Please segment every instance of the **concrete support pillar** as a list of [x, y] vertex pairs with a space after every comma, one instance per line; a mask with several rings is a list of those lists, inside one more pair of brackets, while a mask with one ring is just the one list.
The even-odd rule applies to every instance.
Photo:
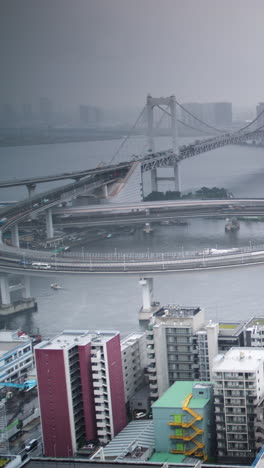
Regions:
[[28, 184], [26, 185], [28, 192], [28, 197], [31, 198], [34, 196], [36, 187], [36, 184]]
[[175, 163], [174, 168], [174, 177], [175, 191], [177, 191], [181, 192], [181, 186], [180, 169], [180, 163], [178, 162], [179, 163]]
[[147, 97], [146, 109], [147, 107], [147, 115], [148, 135], [148, 150], [152, 152], [156, 151], [155, 150], [154, 145], [154, 132], [153, 134], [154, 120], [153, 111], [154, 107], [152, 103], [152, 98], [149, 94]]
[[1, 301], [3, 305], [7, 305], [11, 304], [10, 293], [9, 289], [8, 276], [6, 275], [1, 275], [0, 278], [0, 285], [1, 297]]
[[16, 223], [11, 229], [11, 241], [13, 246], [18, 247], [20, 246], [19, 239], [19, 233], [18, 226]]
[[158, 186], [157, 173], [157, 169], [155, 168], [153, 169], [151, 169], [151, 192], [158, 191]]
[[171, 118], [171, 122], [172, 142], [172, 148], [175, 154], [176, 152], [177, 154], [177, 125], [176, 106], [176, 99], [174, 95], [173, 94], [170, 98], [170, 104]]
[[108, 199], [109, 194], [108, 193], [108, 188], [107, 184], [105, 185], [103, 185], [103, 197], [107, 199]]
[[153, 278], [141, 278], [139, 282], [139, 283], [142, 287], [143, 310], [143, 312], [147, 312], [151, 310], [151, 305], [153, 301]]
[[22, 294], [24, 298], [30, 298], [31, 296], [30, 280], [30, 276], [24, 276], [23, 281], [24, 289], [23, 287]]
[[46, 212], [46, 232], [47, 238], [51, 238], [54, 237], [53, 221], [52, 216], [52, 210], [50, 207]]

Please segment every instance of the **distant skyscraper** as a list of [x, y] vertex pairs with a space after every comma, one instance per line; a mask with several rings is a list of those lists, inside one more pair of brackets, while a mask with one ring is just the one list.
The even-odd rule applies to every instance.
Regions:
[[[192, 114], [199, 119], [211, 125], [222, 127], [228, 126], [232, 124], [232, 103], [224, 102], [219, 102], [215, 103], [184, 103], [183, 106], [185, 108]], [[181, 119], [187, 124], [195, 127], [202, 130], [206, 130], [206, 127], [201, 124], [189, 114], [182, 110], [181, 113]]]
[[16, 112], [11, 104], [10, 104], [7, 103], [2, 106], [1, 119], [1, 124], [4, 128], [5, 127], [11, 126], [16, 123], [17, 119], [17, 115]]
[[232, 124], [232, 103], [226, 102], [218, 102], [213, 104], [214, 106], [214, 124], [217, 126], [228, 126]]
[[120, 339], [119, 333], [114, 331], [98, 331], [93, 333], [88, 331], [64, 331], [58, 336], [35, 347], [35, 355], [38, 383], [41, 420], [45, 456], [69, 457], [75, 453], [80, 442], [85, 440], [90, 441], [97, 439], [104, 443], [110, 440], [123, 429], [126, 423], [125, 395], [123, 378]]
[[23, 104], [22, 109], [22, 122], [26, 122], [27, 123], [31, 121], [32, 121], [33, 117], [32, 109], [32, 105], [29, 103], [25, 103], [27, 104]]
[[40, 118], [43, 123], [47, 124], [51, 123], [52, 117], [52, 104], [49, 98], [45, 97], [41, 98], [40, 97], [39, 108], [40, 114]]
[[101, 123], [103, 117], [101, 109], [87, 105], [80, 105], [80, 122], [88, 126], [92, 126], [97, 125]]

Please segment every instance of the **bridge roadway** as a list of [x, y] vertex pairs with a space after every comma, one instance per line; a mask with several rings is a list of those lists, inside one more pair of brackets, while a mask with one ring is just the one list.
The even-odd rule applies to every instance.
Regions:
[[[33, 275], [62, 274], [128, 274], [166, 273], [186, 270], [231, 267], [264, 263], [264, 247], [258, 248], [233, 249], [222, 251], [209, 252], [207, 248], [204, 252], [192, 252], [185, 256], [181, 253], [168, 254], [164, 253], [143, 255], [137, 254], [100, 255], [96, 257], [91, 254], [82, 257], [69, 254], [58, 255], [41, 251], [33, 251], [10, 247], [4, 244], [0, 244], [0, 271]], [[178, 205], [180, 216], [191, 207], [192, 213], [196, 208], [204, 216], [214, 216], [219, 208], [219, 216], [224, 216], [223, 207], [234, 214], [259, 214], [264, 215], [264, 199], [234, 199], [230, 200], [195, 200], [168, 202], [167, 206], [174, 208]], [[89, 207], [94, 213], [97, 207], [101, 211], [121, 211], [133, 206], [144, 207], [145, 215], [145, 220], [149, 220], [147, 211], [153, 208], [157, 210], [160, 205], [164, 211], [166, 207], [166, 202], [150, 202], [146, 204], [114, 205], [95, 207]], [[14, 222], [19, 222], [19, 216], [25, 217], [25, 213], [18, 214]], [[36, 210], [32, 209], [26, 213], [27, 217]], [[37, 262], [46, 263], [46, 265], [31, 265]]]
[[55, 181], [71, 179], [78, 181], [88, 176], [101, 174], [104, 175], [116, 169], [129, 168], [133, 165], [133, 161], [129, 161], [123, 163], [100, 167], [79, 171], [54, 175], [50, 175], [37, 177], [21, 179], [15, 179], [0, 181], [0, 188], [5, 188], [18, 186], [22, 185], [33, 186], [39, 183], [45, 183]]
[[260, 137], [264, 135], [264, 128], [251, 131], [243, 132], [227, 133], [223, 135], [201, 140], [197, 140], [192, 144], [181, 146], [177, 154], [171, 149], [153, 153], [149, 153], [142, 157], [135, 157], [130, 160], [116, 165], [104, 166], [75, 172], [21, 179], [13, 179], [4, 181], [0, 181], [0, 188], [4, 188], [25, 185], [31, 187], [39, 183], [49, 182], [67, 179], [73, 179], [77, 181], [89, 175], [110, 172], [115, 168], [130, 167], [135, 160], [141, 162], [141, 170], [144, 172], [160, 167], [172, 166], [176, 163], [188, 158], [231, 144], [235, 144], [244, 142], [250, 139]]
[[67, 219], [59, 218], [53, 223], [57, 226], [66, 227], [100, 226], [123, 225], [153, 223], [164, 221], [169, 221], [176, 218], [205, 217], [221, 218], [225, 217], [244, 216], [264, 216], [264, 200], [260, 199], [254, 201], [247, 199], [241, 200], [230, 199], [226, 200], [204, 200], [158, 201], [139, 203], [116, 205], [112, 204], [108, 205], [92, 205], [84, 207], [76, 207], [54, 208], [54, 215], [69, 216]]

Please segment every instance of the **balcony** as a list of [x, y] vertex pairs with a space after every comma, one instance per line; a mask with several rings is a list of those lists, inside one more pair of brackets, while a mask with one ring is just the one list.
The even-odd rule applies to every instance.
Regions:
[[153, 383], [149, 385], [150, 391], [154, 391], [157, 390], [158, 386], [158, 384], [153, 382]]
[[94, 400], [95, 404], [100, 404], [100, 405], [104, 403], [104, 401], [103, 397], [95, 397]]
[[95, 390], [94, 388], [94, 395], [95, 397], [99, 397], [103, 396], [103, 392], [102, 388], [98, 389], [100, 388], [96, 388]]
[[107, 425], [105, 421], [97, 421], [97, 428], [104, 429], [106, 430], [107, 429]]
[[157, 380], [157, 376], [156, 373], [155, 374], [151, 375], [153, 374], [149, 374], [149, 381], [151, 382], [152, 381], [156, 381]]
[[[95, 380], [94, 379], [93, 384], [94, 389], [98, 388], [102, 388], [103, 387], [103, 383], [102, 379], [98, 379], [99, 380]], [[96, 379], [97, 378], [98, 378], [98, 375], [95, 375], [95, 378], [94, 376], [92, 377]]]
[[101, 420], [105, 420], [105, 419], [107, 416], [105, 412], [101, 410], [101, 408], [97, 411], [101, 411], [97, 413], [96, 414], [96, 419], [97, 421]]

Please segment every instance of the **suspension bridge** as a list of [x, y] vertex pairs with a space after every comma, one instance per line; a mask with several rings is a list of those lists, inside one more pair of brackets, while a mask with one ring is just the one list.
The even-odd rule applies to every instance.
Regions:
[[[47, 259], [45, 253], [31, 251], [26, 254], [30, 256], [30, 261], [20, 262], [25, 256], [24, 250], [20, 248], [18, 224], [27, 218], [45, 213], [47, 238], [54, 238], [52, 214], [53, 208], [82, 194], [89, 194], [109, 200], [126, 189], [133, 177], [138, 177], [137, 183], [139, 187], [144, 173], [150, 171], [151, 175], [151, 191], [157, 190], [159, 179], [157, 169], [164, 167], [173, 167], [175, 190], [180, 191], [181, 185], [179, 166], [182, 160], [228, 145], [264, 138], [264, 125], [261, 124], [264, 111], [254, 120], [238, 130], [231, 132], [226, 129], [220, 129], [198, 118], [178, 102], [174, 96], [163, 98], [154, 98], [148, 95], [146, 104], [140, 113], [133, 127], [134, 129], [144, 114], [147, 118], [148, 150], [144, 154], [134, 155], [129, 159], [120, 161], [120, 156], [122, 149], [129, 139], [129, 134], [121, 143], [108, 164], [102, 164], [95, 168], [68, 173], [0, 182], [0, 187], [24, 185], [28, 188], [29, 198], [12, 206], [1, 209], [0, 230], [0, 282], [2, 303], [6, 305], [10, 304], [10, 288], [8, 284], [7, 274], [12, 272], [22, 274], [26, 277], [37, 274], [48, 274], [56, 272], [69, 273], [120, 273], [125, 272], [138, 274], [149, 271], [164, 272], [186, 269], [229, 266], [257, 263], [263, 263], [264, 257], [263, 249], [259, 252], [236, 252], [229, 256], [218, 255], [210, 258], [203, 254], [203, 261], [199, 258], [182, 259], [178, 258], [168, 259], [164, 253], [160, 259], [150, 257], [146, 259], [136, 261], [125, 257], [123, 261], [104, 258], [91, 266], [91, 261], [80, 261], [76, 265], [76, 259], [69, 257], [58, 264], [57, 260]], [[155, 151], [154, 129], [154, 111], [155, 107], [171, 120], [172, 148], [164, 151]], [[204, 138], [183, 146], [178, 146], [178, 125], [184, 125], [199, 129], [204, 128], [207, 134]], [[75, 181], [61, 187], [38, 194], [33, 193], [37, 184], [61, 179], [70, 179]], [[188, 114], [193, 120], [194, 124], [190, 125], [177, 118], [177, 107]], [[2, 239], [2, 233], [11, 230], [11, 241], [13, 246], [7, 247]], [[23, 286], [26, 298], [30, 293], [29, 284], [27, 280]], [[250, 200], [250, 206], [257, 204], [257, 200]], [[31, 266], [36, 262], [40, 264], [37, 269]], [[38, 261], [42, 255], [43, 261]]]

